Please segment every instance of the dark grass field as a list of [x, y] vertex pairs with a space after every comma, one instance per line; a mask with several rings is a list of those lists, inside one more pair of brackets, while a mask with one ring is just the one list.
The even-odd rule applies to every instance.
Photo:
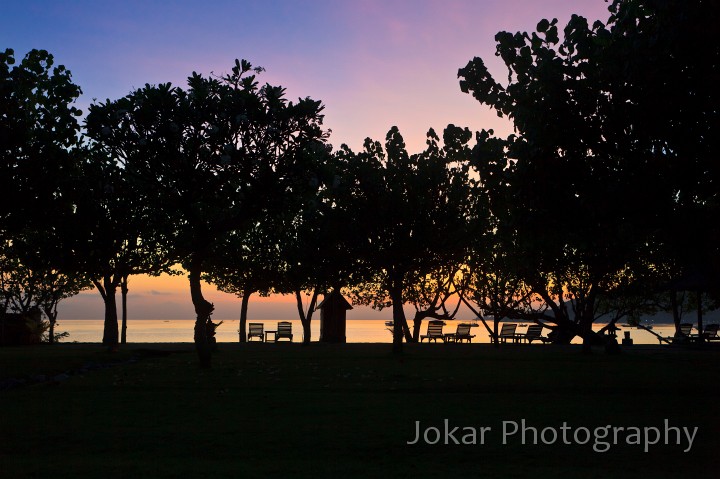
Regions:
[[[714, 477], [720, 465], [720, 349], [688, 350], [669, 348], [629, 348], [621, 355], [609, 356], [600, 351], [585, 356], [575, 347], [508, 345], [498, 349], [488, 345], [408, 345], [403, 357], [392, 357], [387, 344], [310, 345], [288, 344], [222, 344], [212, 370], [199, 370], [191, 345], [132, 344], [117, 353], [108, 353], [98, 345], [62, 345], [0, 349], [0, 379], [7, 389], [0, 391], [0, 477], [106, 478], [327, 477], [438, 477], [627, 478]], [[684, 434], [679, 445], [629, 445], [621, 433], [620, 442], [603, 453], [593, 451], [594, 438], [586, 445], [575, 444], [572, 435], [577, 428], [618, 427], [664, 427], [664, 419], [672, 426], [699, 428], [690, 451]], [[464, 427], [478, 428], [477, 445], [441, 444], [405, 444], [415, 438], [416, 420], [423, 430], [431, 425], [443, 432], [445, 419], [461, 429], [455, 435], [460, 441]], [[528, 427], [560, 429], [564, 421], [570, 429], [570, 444], [533, 444], [530, 430], [523, 445], [519, 434], [503, 439], [503, 421], [520, 423], [524, 418]], [[29, 380], [9, 389], [9, 378]], [[479, 427], [489, 427], [481, 445]]]

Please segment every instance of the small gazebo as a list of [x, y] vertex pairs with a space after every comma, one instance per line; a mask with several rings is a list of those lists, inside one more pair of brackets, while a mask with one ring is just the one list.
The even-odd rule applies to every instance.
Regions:
[[716, 292], [720, 291], [720, 274], [710, 268], [695, 268], [690, 270], [680, 277], [669, 283], [668, 288], [672, 291], [683, 291], [694, 292], [697, 297], [697, 320], [698, 340], [702, 341], [704, 328], [703, 323], [702, 298], [702, 294], [708, 292]]
[[346, 343], [346, 311], [352, 309], [352, 305], [336, 290], [325, 296], [322, 302], [318, 305], [316, 309], [320, 309], [320, 342]]

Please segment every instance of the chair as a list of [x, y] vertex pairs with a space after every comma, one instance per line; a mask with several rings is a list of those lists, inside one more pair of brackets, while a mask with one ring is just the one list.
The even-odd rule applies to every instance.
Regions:
[[292, 329], [292, 323], [288, 321], [282, 321], [278, 323], [276, 337], [276, 342], [283, 338], [287, 338], [292, 342], [293, 338]]
[[677, 333], [673, 336], [665, 339], [674, 344], [686, 344], [693, 341], [697, 339], [697, 335], [690, 334], [693, 328], [693, 323], [681, 323], [679, 326], [679, 334]]
[[445, 342], [445, 337], [442, 331], [445, 322], [439, 321], [429, 321], [426, 335], [421, 335], [421, 342], [425, 339], [431, 340], [436, 342], [437, 339], [441, 339]]
[[680, 333], [685, 336], [690, 336], [692, 331], [693, 327], [692, 323], [681, 323], [680, 326]]
[[251, 341], [253, 337], [257, 337], [262, 342], [264, 342], [264, 338], [263, 323], [249, 323], [248, 327], [249, 329], [247, 340]]
[[518, 342], [520, 338], [516, 333], [517, 324], [513, 323], [503, 324], [499, 335], [499, 339], [501, 343], [506, 343], [507, 339], [511, 339], [515, 342]]
[[457, 329], [455, 333], [450, 335], [448, 339], [450, 339], [456, 342], [461, 342], [465, 340], [469, 343], [471, 342], [471, 338], [473, 338], [476, 336], [470, 334], [470, 328], [471, 328], [470, 324], [460, 323], [462, 324], [458, 324]]
[[520, 340], [524, 340], [528, 343], [531, 343], [536, 340], [546, 343], [550, 341], [550, 339], [541, 335], [544, 326], [535, 324], [533, 325], [529, 325], [526, 332], [523, 334], [518, 335]]
[[704, 328], [702, 336], [705, 341], [720, 341], [720, 335], [718, 335], [718, 330], [720, 325], [716, 324], [709, 324]]

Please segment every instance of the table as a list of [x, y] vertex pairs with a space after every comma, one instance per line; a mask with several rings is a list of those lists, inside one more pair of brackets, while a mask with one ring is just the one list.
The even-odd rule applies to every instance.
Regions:
[[[277, 342], [277, 331], [275, 330], [266, 330], [265, 333], [265, 342]], [[269, 336], [270, 335], [272, 335], [272, 341], [270, 341]]]

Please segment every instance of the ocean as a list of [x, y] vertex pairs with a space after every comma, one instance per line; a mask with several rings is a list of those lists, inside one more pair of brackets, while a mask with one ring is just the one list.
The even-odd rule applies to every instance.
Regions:
[[[128, 320], [127, 339], [128, 343], [162, 343], [193, 342], [193, 320], [146, 320]], [[393, 336], [383, 320], [347, 320], [346, 337], [348, 343], [390, 343]], [[60, 320], [56, 326], [56, 332], [68, 332], [69, 336], [60, 342], [94, 343], [102, 341], [103, 327], [103, 320]], [[217, 328], [216, 337], [218, 342], [239, 342], [239, 320], [226, 320]], [[622, 339], [624, 331], [629, 333], [635, 344], [659, 344], [657, 338], [650, 333], [633, 327], [622, 327], [617, 338]], [[489, 343], [489, 336], [484, 326], [480, 324], [470, 330], [474, 334], [473, 343]], [[655, 325], [652, 330], [665, 337], [674, 335], [674, 327], [670, 325]], [[291, 320], [295, 342], [301, 342], [303, 332], [300, 320]], [[316, 319], [311, 322], [311, 341], [318, 341], [320, 332], [320, 320]], [[248, 322], [264, 323], [264, 330], [276, 330], [278, 320], [253, 320]], [[447, 332], [454, 332], [459, 321], [449, 321], [443, 329]], [[425, 334], [427, 321], [423, 325], [421, 334]], [[525, 326], [518, 326], [518, 332], [523, 333]], [[599, 329], [603, 326], [599, 324], [593, 327]], [[577, 338], [573, 341], [579, 343], [581, 339]], [[544, 336], [549, 332], [545, 329]]]

